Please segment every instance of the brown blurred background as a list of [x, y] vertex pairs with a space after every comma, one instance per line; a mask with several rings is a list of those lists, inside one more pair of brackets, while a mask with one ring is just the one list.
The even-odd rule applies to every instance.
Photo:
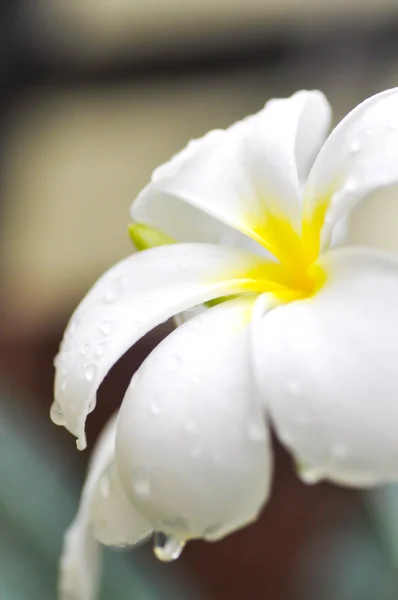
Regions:
[[[288, 95], [301, 88], [320, 88], [327, 94], [335, 110], [336, 120], [367, 96], [398, 84], [398, 5], [395, 0], [253, 0], [237, 1], [219, 0], [42, 0], [20, 2], [4, 0], [0, 7], [0, 150], [0, 280], [1, 286], [0, 373], [7, 386], [3, 409], [12, 401], [16, 431], [23, 437], [28, 427], [45, 457], [55, 452], [69, 473], [66, 485], [79, 489], [88, 453], [77, 454], [72, 437], [50, 424], [48, 413], [52, 398], [53, 358], [69, 315], [87, 289], [104, 270], [132, 250], [127, 235], [129, 205], [157, 167], [191, 139], [260, 109], [269, 97]], [[259, 522], [216, 544], [191, 542], [178, 565], [156, 565], [147, 546], [131, 557], [131, 569], [138, 559], [161, 585], [152, 598], [165, 600], [169, 583], [183, 578], [187, 586], [172, 597], [191, 600], [197, 591], [206, 600], [270, 599], [275, 600], [392, 600], [398, 597], [398, 582], [394, 562], [380, 541], [365, 501], [354, 492], [327, 485], [306, 487], [296, 479], [290, 459], [275, 442], [276, 463], [273, 495]], [[119, 406], [129, 378], [154, 345], [171, 329], [169, 323], [146, 337], [115, 367], [101, 389], [98, 408], [89, 420], [89, 440], [91, 444], [109, 415]], [[31, 592], [11, 595], [5, 597], [35, 599]], [[49, 591], [36, 597], [56, 598]], [[3, 486], [7, 485], [6, 475], [0, 471]], [[110, 587], [109, 598], [118, 598]]]

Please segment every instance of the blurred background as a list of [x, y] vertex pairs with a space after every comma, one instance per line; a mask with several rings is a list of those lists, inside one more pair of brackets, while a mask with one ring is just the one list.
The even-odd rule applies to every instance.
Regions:
[[[53, 359], [68, 317], [86, 290], [105, 269], [132, 251], [127, 232], [129, 205], [155, 168], [188, 142], [212, 128], [225, 126], [251, 112], [258, 111], [269, 97], [288, 95], [301, 88], [321, 88], [332, 102], [336, 121], [365, 97], [398, 84], [398, 5], [396, 0], [96, 0], [2, 0], [0, 7], [0, 585], [0, 600], [55, 600], [57, 565], [64, 530], [74, 514], [89, 452], [77, 453], [73, 438], [51, 424], [48, 415], [52, 399]], [[297, 480], [290, 459], [275, 441], [276, 464], [273, 497], [257, 523], [216, 544], [192, 542], [176, 565], [157, 564], [148, 545], [133, 552], [108, 552], [101, 599], [173, 600], [313, 600], [395, 600], [398, 596], [398, 492], [392, 487], [362, 494], [329, 485], [306, 487]], [[91, 446], [107, 418], [118, 407], [130, 377], [148, 353], [172, 327], [168, 323], [144, 338], [112, 371], [102, 387], [97, 410], [89, 419], [88, 437]], [[390, 243], [398, 248], [396, 229], [389, 227]]]

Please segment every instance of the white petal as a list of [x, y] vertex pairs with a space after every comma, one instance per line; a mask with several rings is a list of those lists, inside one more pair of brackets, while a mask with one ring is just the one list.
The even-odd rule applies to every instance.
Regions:
[[155, 326], [183, 310], [216, 297], [242, 292], [242, 278], [248, 270], [264, 263], [263, 259], [239, 250], [202, 244], [178, 244], [149, 250], [134, 255], [122, 261], [105, 273], [88, 293], [70, 320], [56, 361], [55, 398], [52, 415], [54, 421], [65, 426], [79, 438], [79, 448], [85, 448], [84, 424], [87, 415], [94, 407], [97, 388], [109, 370], [131, 345]]
[[58, 588], [59, 595], [58, 596], [59, 600], [96, 600], [98, 596], [102, 558], [100, 545], [94, 538], [90, 529], [84, 526], [79, 526], [75, 521], [65, 534], [64, 543], [61, 559], [60, 568], [60, 578]]
[[305, 218], [309, 220], [318, 206], [327, 205], [324, 227], [322, 233], [322, 246], [327, 247], [335, 224], [355, 206], [357, 202], [380, 189], [398, 184], [397, 156], [398, 150], [398, 87], [374, 96], [362, 103], [346, 116], [332, 133], [320, 151], [309, 176], [305, 201]]
[[124, 547], [135, 544], [150, 535], [153, 529], [150, 523], [136, 511], [127, 497], [121, 484], [117, 470], [112, 462], [100, 476], [92, 493], [90, 504], [90, 521], [92, 525], [94, 537], [100, 542], [105, 545]]
[[179, 327], [152, 352], [132, 379], [121, 408], [116, 439], [116, 461], [125, 490], [139, 510], [153, 523], [155, 528], [182, 540], [197, 537], [216, 539], [254, 520], [268, 496], [271, 468], [268, 432], [259, 403], [253, 392], [248, 347], [248, 325], [254, 300], [246, 297], [226, 302], [205, 312]]
[[169, 162], [155, 171], [151, 182], [141, 193], [133, 204], [131, 214], [134, 219], [160, 228], [177, 239], [188, 240], [225, 241], [229, 234], [227, 228], [221, 229], [208, 218], [199, 216], [198, 209], [228, 225], [256, 239], [269, 214], [286, 218], [295, 226], [299, 225], [300, 182], [322, 140], [328, 125], [330, 113], [328, 102], [320, 92], [299, 92], [290, 98], [270, 101], [262, 111], [243, 120], [223, 131], [212, 131], [201, 139], [193, 141]]
[[313, 298], [296, 302], [274, 309], [264, 319], [253, 322], [255, 370], [261, 391], [280, 438], [294, 453], [307, 481], [327, 478], [344, 484], [365, 485], [396, 480], [398, 475], [398, 262], [389, 255], [357, 249], [342, 249], [327, 253], [323, 258], [323, 264], [328, 274], [326, 284]]
[[97, 596], [101, 563], [101, 548], [94, 536], [90, 521], [89, 510], [92, 492], [100, 475], [112, 459], [114, 455], [114, 447], [116, 424], [116, 417], [112, 417], [104, 429], [93, 451], [88, 469], [86, 481], [84, 485], [77, 515], [65, 534], [64, 543], [61, 559], [59, 588], [60, 600], [72, 598], [79, 600], [94, 600]]
[[115, 545], [123, 545], [135, 543], [150, 533], [151, 528], [148, 522], [136, 512], [128, 501], [117, 479], [112, 478], [112, 484], [107, 487], [103, 474], [109, 467], [114, 457], [116, 424], [116, 417], [112, 417], [103, 431], [96, 445], [91, 458], [78, 512], [73, 522], [66, 533], [61, 561], [61, 567], [59, 587], [61, 600], [72, 598], [79, 600], [94, 600], [97, 596], [100, 568], [101, 552], [99, 542]]
[[108, 489], [104, 486], [103, 473], [109, 466], [114, 457], [116, 417], [112, 417], [102, 432], [91, 457], [86, 480], [83, 489], [78, 513], [65, 535], [64, 545], [61, 560], [61, 567], [59, 587], [60, 599], [94, 600], [97, 596], [100, 568], [101, 550], [97, 540], [115, 545], [133, 544], [149, 534], [151, 530], [150, 524], [132, 508], [118, 482], [113, 479], [113, 485]]

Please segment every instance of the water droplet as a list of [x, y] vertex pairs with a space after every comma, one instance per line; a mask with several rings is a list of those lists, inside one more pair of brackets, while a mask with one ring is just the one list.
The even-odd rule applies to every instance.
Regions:
[[113, 334], [117, 329], [120, 323], [116, 320], [109, 320], [103, 322], [100, 327], [101, 333], [108, 336]]
[[157, 559], [163, 562], [170, 562], [175, 560], [179, 558], [182, 552], [185, 545], [185, 541], [181, 541], [171, 535], [167, 535], [162, 532], [155, 532], [153, 540], [154, 545], [153, 548], [154, 553]]
[[139, 496], [144, 497], [149, 496], [150, 492], [150, 478], [147, 469], [142, 468], [137, 471], [133, 477], [133, 488], [135, 493]]
[[110, 286], [106, 292], [104, 296], [105, 301], [108, 303], [112, 303], [116, 301], [120, 297], [121, 293], [121, 289], [117, 281], [114, 281]]
[[77, 439], [76, 444], [78, 450], [81, 451], [85, 450], [87, 446], [87, 442], [85, 433], [83, 432], [79, 438]]
[[53, 362], [54, 367], [57, 368], [60, 366], [61, 362], [61, 354], [59, 353], [54, 357]]
[[93, 365], [88, 366], [85, 371], [85, 377], [88, 382], [90, 382], [94, 379], [97, 369], [96, 365], [93, 364]]
[[64, 426], [66, 422], [63, 412], [61, 407], [57, 401], [53, 401], [50, 411], [50, 417], [52, 421], [55, 425], [62, 426]]
[[357, 153], [361, 148], [362, 144], [357, 140], [355, 141], [353, 141], [350, 147], [350, 151], [353, 153]]
[[259, 423], [253, 423], [249, 426], [248, 433], [249, 437], [252, 441], [257, 442], [263, 441], [265, 438], [265, 428]]
[[298, 474], [300, 479], [305, 483], [311, 485], [318, 483], [323, 478], [323, 474], [319, 468], [314, 467], [310, 467], [303, 465], [299, 470]]
[[101, 357], [105, 352], [107, 347], [108, 342], [106, 341], [103, 341], [99, 342], [96, 348], [95, 354], [97, 357]]
[[88, 404], [87, 410], [89, 414], [90, 413], [95, 409], [96, 403], [96, 398], [94, 397]]
[[332, 445], [332, 453], [333, 457], [339, 460], [346, 458], [348, 451], [346, 445], [340, 442], [337, 442]]
[[81, 355], [84, 356], [86, 355], [89, 349], [89, 345], [87, 344], [85, 344], [81, 349]]
[[288, 382], [286, 388], [287, 386], [287, 390], [291, 395], [296, 396], [300, 395], [302, 390], [301, 391], [301, 386], [299, 382], [294, 380]]
[[[65, 391], [67, 387], [67, 380], [65, 379], [61, 381], [60, 387], [61, 391]], [[66, 371], [65, 369], [65, 373], [62, 374], [65, 374], [66, 372]]]

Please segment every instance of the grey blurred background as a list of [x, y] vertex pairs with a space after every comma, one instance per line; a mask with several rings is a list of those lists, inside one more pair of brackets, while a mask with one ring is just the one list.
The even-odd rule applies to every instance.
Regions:
[[[0, 395], [0, 599], [55, 600], [56, 567], [63, 531], [75, 511], [88, 453], [78, 454], [72, 438], [49, 423], [53, 373], [52, 360], [68, 317], [85, 291], [105, 269], [132, 250], [127, 234], [129, 205], [155, 168], [192, 139], [260, 109], [269, 97], [288, 95], [301, 88], [322, 88], [335, 109], [335, 122], [365, 97], [398, 84], [398, 5], [396, 0], [235, 0], [39, 0], [33, 1], [1, 0], [0, 17], [0, 374], [3, 382]], [[273, 497], [259, 522], [217, 544], [191, 543], [177, 565], [157, 565], [147, 545], [131, 553], [114, 553], [107, 561], [103, 599], [194, 600], [260, 599], [287, 600], [395, 600], [398, 596], [398, 497], [394, 488], [363, 494], [327, 485], [307, 488], [296, 480], [289, 457], [276, 444], [276, 474]], [[117, 365], [103, 385], [99, 407], [90, 420], [89, 437], [91, 445], [107, 417], [116, 409], [131, 375], [152, 348], [172, 327], [168, 323], [145, 338]], [[396, 221], [388, 214], [388, 243], [398, 249]], [[360, 222], [364, 231], [375, 220], [371, 206]], [[384, 225], [379, 234], [386, 238]]]

